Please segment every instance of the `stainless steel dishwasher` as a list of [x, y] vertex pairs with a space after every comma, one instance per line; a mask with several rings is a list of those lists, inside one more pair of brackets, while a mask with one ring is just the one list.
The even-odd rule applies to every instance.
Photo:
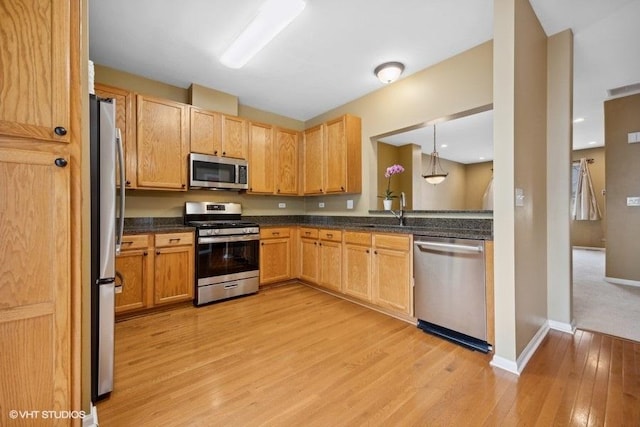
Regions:
[[487, 342], [484, 240], [445, 238], [415, 235], [414, 242], [415, 315], [418, 319], [418, 328], [476, 350], [487, 352], [491, 349]]

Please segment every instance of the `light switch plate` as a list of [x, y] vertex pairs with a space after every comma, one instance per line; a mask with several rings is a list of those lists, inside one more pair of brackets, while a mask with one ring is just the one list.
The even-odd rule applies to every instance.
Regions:
[[281, 203], [283, 202], [279, 203], [278, 204], [278, 208], [284, 209], [285, 207], [286, 209], [286, 203]]
[[640, 207], [640, 197], [627, 197], [627, 206]]
[[354, 207], [354, 205], [353, 200], [347, 200], [347, 209], [353, 209]]
[[524, 190], [521, 188], [516, 188], [515, 191], [515, 206], [519, 207], [523, 207], [524, 205], [524, 198], [525, 198], [524, 194]]
[[325, 203], [323, 202], [319, 202], [318, 206], [319, 208], [323, 208], [325, 207]]

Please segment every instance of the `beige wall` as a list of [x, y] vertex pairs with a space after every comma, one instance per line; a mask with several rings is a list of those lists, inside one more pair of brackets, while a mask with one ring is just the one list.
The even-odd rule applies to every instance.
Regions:
[[238, 115], [238, 98], [233, 95], [193, 83], [188, 89], [189, 99], [189, 104], [206, 110], [214, 111], [236, 116]]
[[[413, 161], [413, 152], [416, 146], [412, 144], [408, 144], [400, 147], [382, 142], [378, 142], [377, 148], [378, 152], [377, 161], [377, 169], [382, 172], [378, 174], [378, 181], [377, 186], [379, 189], [377, 205], [374, 209], [383, 209], [382, 196], [385, 192], [389, 181], [384, 176], [384, 172], [390, 165], [399, 164], [403, 166], [405, 170], [402, 174], [394, 175], [391, 180], [391, 190], [396, 197], [399, 197], [400, 192], [404, 192], [406, 197], [406, 209], [413, 209], [413, 186], [412, 177], [414, 172]], [[394, 200], [393, 209], [399, 209], [399, 200]]]
[[493, 162], [481, 162], [483, 163], [467, 164], [465, 167], [466, 176], [465, 185], [465, 196], [464, 209], [473, 210], [479, 210], [483, 209], [483, 199], [485, 192], [493, 174]]
[[606, 225], [606, 277], [637, 282], [640, 281], [640, 262], [638, 262], [640, 251], [640, 241], [637, 237], [640, 229], [640, 207], [626, 207], [626, 198], [630, 196], [640, 197], [640, 143], [630, 144], [626, 140], [628, 132], [640, 132], [640, 93], [604, 102], [605, 126], [606, 182], [607, 186], [606, 203], [607, 218]]
[[606, 219], [605, 198], [602, 191], [605, 189], [605, 150], [603, 146], [597, 148], [572, 151], [572, 160], [577, 162], [581, 158], [590, 158], [595, 161], [588, 165], [598, 205], [602, 214], [602, 219], [595, 221], [571, 221], [571, 246], [595, 247], [604, 248], [606, 239], [605, 230]]
[[547, 314], [554, 327], [568, 331], [573, 331], [572, 296], [571, 278], [572, 278], [569, 211], [570, 189], [570, 154], [572, 143], [572, 124], [573, 114], [572, 110], [573, 88], [573, 36], [570, 29], [549, 37], [548, 42], [548, 52], [547, 120]]
[[[421, 180], [416, 192], [420, 199], [420, 203], [416, 205], [416, 209], [425, 210], [465, 210], [465, 204], [466, 169], [464, 164], [459, 163], [443, 159], [440, 159], [441, 166], [448, 174], [447, 178], [441, 183], [436, 185], [430, 184], [423, 179]], [[430, 154], [422, 154], [421, 171], [427, 171], [430, 160]]]
[[159, 97], [187, 104], [189, 101], [190, 95], [188, 89], [177, 87], [140, 76], [111, 68], [98, 64], [94, 64], [95, 72], [95, 82], [137, 92], [144, 95]]
[[[309, 127], [345, 113], [350, 113], [362, 118], [363, 152], [363, 187], [361, 196], [352, 212], [347, 211], [342, 207], [350, 196], [333, 196], [338, 210], [333, 212], [328, 209], [321, 211], [308, 205], [308, 214], [330, 213], [366, 215], [369, 210], [378, 206], [377, 195], [382, 193], [377, 184], [379, 180], [376, 155], [377, 149], [377, 140], [371, 140], [372, 137], [456, 113], [492, 103], [493, 98], [492, 73], [493, 42], [489, 41], [426, 69], [386, 86], [376, 91], [325, 113], [306, 122], [304, 126]], [[418, 180], [413, 176], [414, 183]]]

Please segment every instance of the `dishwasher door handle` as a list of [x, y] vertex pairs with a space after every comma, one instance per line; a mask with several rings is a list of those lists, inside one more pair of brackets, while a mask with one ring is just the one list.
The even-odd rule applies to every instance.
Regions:
[[481, 246], [462, 245], [460, 244], [445, 243], [422, 241], [415, 241], [414, 244], [420, 247], [427, 247], [441, 249], [451, 249], [467, 251], [481, 253], [483, 252], [483, 247]]

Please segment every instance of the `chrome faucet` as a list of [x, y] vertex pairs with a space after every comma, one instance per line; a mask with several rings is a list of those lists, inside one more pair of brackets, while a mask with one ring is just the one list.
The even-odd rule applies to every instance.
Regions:
[[399, 225], [402, 226], [406, 225], [405, 222], [405, 215], [404, 217], [405, 212], [404, 208], [406, 207], [406, 197], [404, 192], [400, 192], [400, 209], [398, 212], [391, 210], [390, 211], [399, 221]]

